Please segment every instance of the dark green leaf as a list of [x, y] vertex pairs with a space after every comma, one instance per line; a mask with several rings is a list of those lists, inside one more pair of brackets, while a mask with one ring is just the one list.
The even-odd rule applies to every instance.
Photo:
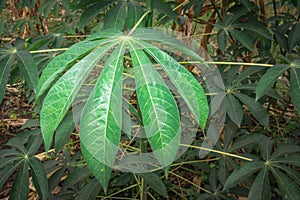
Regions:
[[265, 135], [261, 134], [253, 134], [249, 135], [246, 135], [239, 138], [238, 139], [233, 145], [230, 149], [230, 152], [232, 152], [236, 150], [238, 150], [242, 148], [249, 147], [251, 145], [258, 145], [260, 141], [263, 141], [267, 139], [267, 137]]
[[293, 102], [295, 106], [299, 113], [300, 111], [300, 69], [296, 69], [295, 67], [291, 67], [290, 80], [290, 94]]
[[265, 127], [268, 128], [269, 126], [269, 116], [265, 108], [259, 103], [253, 99], [241, 93], [234, 93], [240, 100], [241, 102], [245, 104], [251, 113], [257, 121]]
[[5, 167], [0, 170], [0, 188], [2, 188], [3, 184], [6, 182], [9, 177], [15, 170], [22, 161], [23, 163], [23, 159], [19, 159], [19, 161], [17, 162], [15, 162]]
[[263, 162], [248, 162], [244, 164], [237, 169], [232, 172], [227, 179], [224, 185], [224, 190], [230, 189], [231, 188], [235, 186], [240, 182], [250, 175], [252, 174], [264, 166], [265, 163]]
[[289, 178], [284, 174], [278, 170], [271, 167], [272, 173], [277, 181], [283, 199], [294, 200], [299, 200], [300, 198], [300, 188]]
[[278, 159], [278, 157], [280, 157], [287, 154], [292, 153], [300, 152], [300, 146], [295, 144], [282, 144], [278, 146], [272, 154], [271, 156], [271, 160]]
[[298, 21], [292, 28], [289, 32], [288, 37], [288, 42], [290, 51], [291, 51], [297, 46], [295, 45], [300, 45], [300, 39], [299, 35], [300, 29], [300, 24]]
[[138, 2], [134, 1], [128, 1], [127, 4], [127, 10], [126, 23], [126, 27], [127, 29], [131, 29], [137, 22], [141, 17], [143, 13], [143, 9]]
[[15, 200], [23, 200], [28, 199], [29, 191], [29, 177], [28, 164], [28, 160], [25, 160], [22, 164], [20, 168], [17, 173], [12, 186], [10, 193], [10, 199]]
[[260, 171], [260, 172], [256, 177], [252, 185], [248, 196], [249, 200], [270, 200], [271, 198], [271, 193], [269, 175], [269, 171], [267, 167], [264, 168], [264, 169]]
[[119, 1], [115, 6], [108, 11], [104, 20], [104, 29], [109, 29], [111, 28], [119, 30], [123, 30], [125, 24], [126, 16], [126, 7], [127, 1]]
[[34, 157], [31, 157], [29, 161], [30, 167], [33, 183], [38, 193], [41, 200], [46, 200], [48, 195], [48, 181], [46, 175], [46, 174], [43, 163], [38, 159]]
[[155, 9], [169, 17], [174, 21], [177, 22], [177, 16], [176, 14], [172, 9], [169, 4], [162, 0], [153, 0], [153, 5], [154, 9]]
[[229, 94], [228, 93], [226, 100], [226, 106], [227, 112], [226, 112], [231, 120], [238, 126], [240, 127], [243, 117], [244, 112], [242, 107], [240, 103], [233, 95]]
[[97, 179], [95, 178], [91, 180], [78, 192], [78, 193], [75, 199], [76, 200], [89, 200], [96, 199], [97, 194], [100, 192], [101, 187]]
[[93, 20], [92, 19], [96, 17], [99, 13], [105, 9], [110, 5], [114, 3], [116, 1], [108, 0], [102, 0], [98, 2], [94, 4], [93, 4], [86, 9], [84, 11], [80, 19], [80, 28], [83, 29], [85, 25], [86, 25]]
[[9, 56], [7, 56], [1, 60], [0, 58], [0, 104], [2, 101], [2, 99], [5, 93], [7, 83], [10, 71], [12, 66], [14, 62], [14, 56], [13, 54]]
[[253, 44], [254, 46], [253, 39], [253, 38], [246, 33], [248, 32], [244, 32], [236, 30], [231, 30], [229, 31], [236, 40], [242, 44], [240, 45], [242, 45], [251, 51], [254, 51]]
[[218, 32], [217, 37], [217, 42], [220, 49], [224, 54], [225, 52], [225, 51], [227, 44], [227, 38], [226, 33], [224, 29], [222, 29]]
[[280, 163], [284, 164], [293, 165], [297, 167], [300, 167], [300, 162], [299, 155], [290, 155], [292, 156], [287, 156], [279, 158], [275, 159], [277, 160], [272, 161], [272, 163]]
[[268, 39], [272, 39], [272, 37], [266, 25], [261, 22], [256, 20], [253, 18], [246, 23], [236, 24], [236, 26], [242, 28], [255, 32], [260, 35]]
[[257, 85], [256, 90], [256, 101], [262, 97], [274, 84], [280, 75], [282, 75], [282, 73], [288, 69], [289, 69], [289, 65], [281, 64], [277, 64], [266, 71], [266, 72], [260, 79]]
[[19, 68], [26, 82], [29, 86], [30, 88], [34, 89], [37, 87], [38, 79], [38, 73], [36, 65], [32, 56], [27, 50], [20, 50], [16, 52], [16, 57], [18, 62]]
[[91, 175], [91, 171], [87, 168], [76, 168], [75, 171], [74, 171], [68, 175], [63, 184], [63, 189], [71, 188], [77, 183], [80, 181], [84, 180]]
[[145, 179], [146, 182], [150, 187], [152, 189], [159, 194], [165, 197], [169, 196], [168, 195], [165, 185], [161, 179], [160, 177], [153, 173], [140, 173], [137, 175]]

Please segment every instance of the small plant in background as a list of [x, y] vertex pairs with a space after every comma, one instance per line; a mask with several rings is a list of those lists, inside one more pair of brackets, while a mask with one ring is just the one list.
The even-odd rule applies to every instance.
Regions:
[[[0, 101], [7, 99], [6, 85], [17, 83], [25, 87], [25, 95], [35, 112], [34, 116], [25, 123], [19, 133], [0, 146], [0, 186], [5, 189], [10, 185], [10, 199], [27, 199], [37, 195], [42, 199], [110, 199], [114, 198], [135, 199], [160, 199], [166, 197], [181, 199], [239, 199], [243, 197], [250, 199], [299, 199], [299, 117], [300, 93], [299, 36], [299, 2], [282, 0], [276, 1], [179, 1], [166, 1], [162, 0], [148, 1], [123, 0], [109, 1], [53, 1], [32, 0], [28, 1], [1, 1], [0, 87]], [[153, 27], [162, 28], [183, 39], [185, 43], [166, 36]], [[202, 49], [207, 50], [214, 61], [208, 60]], [[190, 38], [202, 37], [198, 44]], [[209, 75], [218, 70], [220, 76]], [[199, 160], [199, 154], [208, 156]]]

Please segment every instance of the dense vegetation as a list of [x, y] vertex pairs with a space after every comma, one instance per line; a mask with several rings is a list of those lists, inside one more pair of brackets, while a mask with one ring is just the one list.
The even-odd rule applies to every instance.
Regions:
[[[300, 0], [251, 1], [247, 0], [191, 0], [187, 1], [141, 0], [24, 0], [1, 0], [0, 5], [0, 83], [1, 120], [0, 181], [0, 198], [21, 199], [165, 199], [263, 199], [300, 199], [300, 148], [299, 144], [300, 128], [300, 36]], [[23, 119], [13, 125], [13, 120]]]

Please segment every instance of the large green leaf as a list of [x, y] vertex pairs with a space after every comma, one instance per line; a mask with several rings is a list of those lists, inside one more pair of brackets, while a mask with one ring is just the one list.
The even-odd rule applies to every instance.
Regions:
[[5, 56], [7, 57], [0, 59], [0, 104], [2, 101], [2, 99], [4, 95], [5, 94], [6, 86], [8, 79], [11, 68], [14, 62], [14, 56], [12, 55], [8, 56]]
[[238, 126], [240, 127], [243, 117], [244, 112], [242, 107], [240, 103], [232, 94], [228, 94], [226, 100], [226, 104], [227, 112], [226, 112], [231, 120]]
[[269, 171], [267, 167], [264, 167], [264, 169], [260, 171], [260, 172], [256, 177], [252, 185], [248, 196], [249, 200], [270, 200], [271, 198], [271, 193], [269, 175]]
[[120, 138], [122, 123], [122, 83], [123, 61], [123, 56], [125, 49], [125, 45], [123, 42], [111, 55], [108, 59], [102, 72], [85, 106], [82, 114], [80, 131], [81, 143], [84, 148], [83, 153], [84, 157], [87, 162], [89, 167], [95, 176], [102, 185], [105, 190], [107, 189], [108, 183], [110, 177], [111, 169], [114, 163], [116, 154], [118, 149], [118, 145]]
[[123, 30], [125, 23], [126, 17], [127, 1], [118, 1], [117, 5], [110, 9], [106, 15], [104, 21], [104, 29], [108, 29], [111, 28], [121, 30]]
[[38, 73], [37, 68], [32, 56], [29, 52], [28, 50], [20, 50], [16, 52], [16, 58], [18, 62], [19, 68], [26, 82], [29, 86], [30, 88], [34, 89], [37, 87], [38, 81]]
[[132, 58], [134, 67], [135, 78], [138, 101], [142, 115], [143, 123], [149, 142], [155, 156], [162, 166], [166, 166], [172, 163], [174, 160], [178, 150], [180, 141], [180, 123], [179, 112], [175, 101], [170, 91], [146, 55], [137, 45], [130, 43], [130, 54]]
[[274, 168], [271, 168], [272, 173], [274, 176], [277, 182], [282, 195], [283, 199], [294, 200], [299, 200], [300, 198], [300, 188], [289, 178], [284, 174], [278, 170]]
[[240, 101], [246, 105], [250, 112], [257, 121], [261, 124], [267, 128], [269, 127], [269, 116], [266, 110], [260, 103], [249, 97], [248, 96], [241, 93], [235, 93], [237, 92], [233, 93], [240, 99]]
[[41, 128], [45, 144], [45, 149], [48, 150], [51, 144], [53, 134], [55, 130], [64, 117], [70, 106], [75, 98], [83, 83], [97, 62], [105, 55], [108, 50], [117, 43], [111, 42], [113, 43], [106, 44], [98, 48], [97, 48], [82, 59], [77, 63], [69, 70], [52, 86], [47, 95], [44, 101], [40, 116]]
[[48, 181], [46, 175], [46, 174], [43, 163], [41, 161], [34, 157], [31, 157], [29, 161], [31, 174], [32, 176], [33, 183], [39, 195], [40, 199], [44, 199], [46, 200], [48, 195]]
[[256, 101], [266, 94], [266, 93], [274, 84], [280, 75], [289, 68], [289, 65], [282, 64], [278, 64], [267, 70], [265, 74], [261, 77], [257, 85], [256, 90]]
[[201, 86], [198, 82], [189, 71], [166, 53], [151, 45], [145, 42], [139, 41], [138, 43], [144, 48], [147, 53], [153, 57], [158, 64], [160, 64], [171, 80], [175, 87], [176, 87], [196, 119], [203, 131], [205, 127], [209, 112], [208, 102], [204, 91]]
[[226, 190], [231, 188], [235, 186], [240, 182], [250, 175], [252, 174], [264, 166], [264, 164], [266, 163], [257, 161], [255, 162], [248, 162], [241, 166], [237, 169], [232, 172], [227, 179], [224, 185], [224, 189]]
[[290, 94], [293, 102], [295, 106], [299, 113], [300, 111], [300, 69], [296, 69], [295, 67], [291, 67], [290, 80]]
[[17, 200], [21, 200], [28, 199], [29, 191], [29, 177], [28, 164], [28, 160], [26, 160], [21, 164], [20, 168], [17, 173], [12, 186], [10, 193], [10, 199]]

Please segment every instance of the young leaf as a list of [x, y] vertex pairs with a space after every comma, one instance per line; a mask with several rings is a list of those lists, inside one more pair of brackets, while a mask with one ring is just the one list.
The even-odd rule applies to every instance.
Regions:
[[291, 67], [290, 80], [290, 93], [292, 100], [294, 104], [294, 105], [300, 114], [300, 69], [296, 69], [295, 67]]
[[111, 28], [119, 30], [123, 30], [125, 24], [126, 16], [127, 1], [118, 1], [117, 5], [110, 9], [106, 15], [104, 21], [104, 29], [109, 29]]
[[140, 108], [142, 114], [143, 124], [151, 147], [155, 156], [162, 166], [166, 166], [172, 163], [174, 160], [178, 150], [180, 141], [180, 125], [179, 112], [175, 101], [170, 91], [144, 52], [137, 45], [130, 43], [130, 54], [133, 61], [137, 95]]
[[102, 72], [83, 110], [81, 121], [80, 133], [81, 141], [80, 139], [81, 144], [84, 148], [83, 155], [88, 164], [89, 167], [93, 173], [106, 191], [111, 171], [110, 167], [112, 167], [114, 163], [116, 154], [118, 149], [118, 145], [120, 138], [122, 124], [122, 83], [123, 61], [123, 56], [125, 49], [125, 44], [123, 43], [115, 49], [108, 59]]
[[248, 196], [249, 200], [270, 200], [271, 198], [271, 193], [269, 175], [269, 171], [267, 167], [264, 167], [264, 169], [260, 171], [260, 172], [256, 177], [252, 185]]
[[167, 74], [181, 95], [196, 119], [203, 131], [205, 127], [209, 112], [208, 102], [204, 91], [202, 87], [189, 71], [166, 53], [151, 45], [145, 42], [139, 41], [138, 43], [144, 48], [146, 52], [154, 58], [157, 63], [161, 65], [161, 66]]
[[108, 50], [117, 43], [112, 42], [112, 43], [107, 44], [100, 47], [91, 52], [77, 63], [69, 70], [52, 86], [47, 95], [44, 101], [40, 116], [41, 128], [45, 144], [45, 148], [47, 151], [50, 147], [53, 135], [55, 130], [58, 126], [64, 117], [70, 106], [75, 98], [83, 83], [97, 62], [105, 55]]
[[252, 174], [259, 169], [263, 167], [265, 163], [263, 162], [248, 162], [246, 163], [235, 170], [230, 174], [226, 181], [224, 185], [224, 190], [230, 189], [243, 180], [248, 176]]
[[7, 56], [4, 58], [0, 59], [0, 92], [0, 104], [2, 101], [2, 99], [5, 93], [7, 81], [8, 81], [9, 74], [12, 66], [14, 62], [14, 55], [9, 55], [11, 56]]
[[46, 175], [46, 174], [43, 163], [41, 161], [34, 157], [31, 157], [29, 161], [31, 174], [32, 176], [33, 183], [39, 195], [40, 199], [44, 200], [44, 199], [46, 200], [48, 196], [48, 181]]
[[232, 94], [228, 94], [226, 100], [226, 104], [227, 112], [226, 112], [231, 120], [238, 126], [240, 127], [243, 117], [244, 112], [242, 107], [240, 103]]
[[295, 200], [299, 200], [300, 198], [300, 188], [289, 178], [284, 174], [278, 170], [274, 168], [271, 168], [273, 174], [279, 186], [283, 199]]
[[11, 189], [10, 195], [10, 199], [17, 200], [21, 200], [28, 199], [29, 191], [29, 177], [28, 164], [28, 160], [25, 160], [22, 164], [20, 168], [17, 173], [16, 177], [14, 180], [13, 185]]
[[253, 99], [241, 93], [234, 93], [240, 100], [241, 102], [245, 104], [251, 113], [257, 121], [265, 127], [268, 128], [269, 126], [269, 116], [265, 108], [259, 103]]
[[282, 64], [278, 64], [267, 70], [265, 74], [261, 77], [257, 85], [256, 90], [256, 101], [260, 99], [263, 95], [265, 95], [267, 91], [271, 88], [280, 75], [289, 68], [289, 65]]

